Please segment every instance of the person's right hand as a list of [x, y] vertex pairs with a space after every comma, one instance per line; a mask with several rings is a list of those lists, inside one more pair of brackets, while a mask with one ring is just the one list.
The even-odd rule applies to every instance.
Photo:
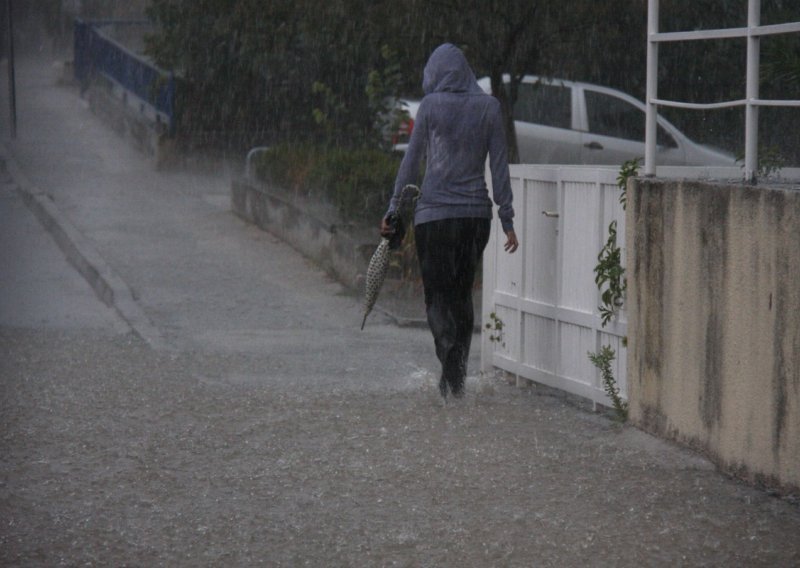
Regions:
[[514, 253], [517, 249], [519, 245], [516, 234], [514, 230], [506, 231], [507, 240], [504, 246], [504, 250], [510, 253]]
[[394, 233], [394, 229], [389, 224], [387, 218], [382, 218], [380, 228], [380, 233], [382, 237], [389, 239]]

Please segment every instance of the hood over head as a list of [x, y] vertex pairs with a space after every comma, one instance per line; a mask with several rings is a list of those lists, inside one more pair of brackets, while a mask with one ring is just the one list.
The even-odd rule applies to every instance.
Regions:
[[466, 59], [461, 49], [451, 44], [447, 43], [441, 45], [435, 49], [429, 58], [424, 70], [423, 87], [425, 95], [437, 92], [445, 92], [479, 94], [485, 94], [477, 83], [475, 76]]

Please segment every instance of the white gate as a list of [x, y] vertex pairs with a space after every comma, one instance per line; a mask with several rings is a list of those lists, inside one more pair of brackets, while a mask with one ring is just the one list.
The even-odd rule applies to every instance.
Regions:
[[626, 350], [622, 340], [628, 328], [624, 311], [602, 328], [599, 312], [600, 294], [593, 278], [600, 250], [606, 242], [610, 221], [617, 220], [617, 243], [625, 254], [625, 218], [616, 181], [619, 168], [607, 167], [511, 165], [511, 173], [515, 212], [515, 227], [520, 243], [517, 253], [509, 254], [503, 250], [505, 238], [497, 218], [493, 222], [492, 234], [484, 256], [483, 283], [483, 324], [493, 323], [492, 314], [502, 322], [502, 332], [483, 329], [481, 347], [481, 366], [484, 371], [497, 367], [517, 376], [582, 396], [596, 403], [613, 406], [603, 389], [599, 373], [588, 358], [588, 352], [597, 352], [602, 345], [610, 345], [617, 353], [612, 368], [622, 395], [626, 396]]

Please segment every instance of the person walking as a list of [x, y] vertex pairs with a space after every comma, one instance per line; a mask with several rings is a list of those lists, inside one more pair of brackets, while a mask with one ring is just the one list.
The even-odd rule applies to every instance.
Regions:
[[420, 104], [406, 153], [399, 168], [388, 209], [381, 223], [381, 235], [388, 238], [393, 232], [388, 218], [397, 211], [402, 189], [408, 184], [416, 183], [423, 157], [427, 163], [414, 218], [416, 248], [421, 270], [427, 318], [434, 340], [436, 354], [442, 366], [439, 388], [442, 396], [463, 397], [474, 319], [472, 295], [475, 272], [489, 238], [493, 206], [484, 180], [487, 154], [492, 177], [493, 197], [506, 239], [504, 249], [511, 254], [517, 250], [518, 243], [513, 224], [514, 214], [509, 176], [505, 129], [499, 102], [481, 89], [462, 51], [450, 43], [437, 47], [430, 56], [423, 73], [423, 88], [425, 95]]

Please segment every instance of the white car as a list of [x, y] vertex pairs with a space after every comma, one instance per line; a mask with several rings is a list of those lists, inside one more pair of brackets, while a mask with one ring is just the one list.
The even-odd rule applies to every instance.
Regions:
[[[515, 126], [521, 163], [546, 164], [586, 164], [619, 165], [631, 158], [644, 158], [645, 116], [645, 104], [618, 90], [590, 84], [556, 79], [547, 79], [529, 75], [524, 77], [520, 85], [514, 109]], [[658, 120], [656, 163], [660, 165], [723, 166], [737, 166], [735, 158], [725, 152], [695, 143], [659, 115]], [[403, 99], [411, 118], [409, 132], [420, 103]], [[477, 81], [484, 91], [491, 93], [490, 79], [486, 77]], [[403, 151], [406, 144], [397, 144], [396, 149]]]

